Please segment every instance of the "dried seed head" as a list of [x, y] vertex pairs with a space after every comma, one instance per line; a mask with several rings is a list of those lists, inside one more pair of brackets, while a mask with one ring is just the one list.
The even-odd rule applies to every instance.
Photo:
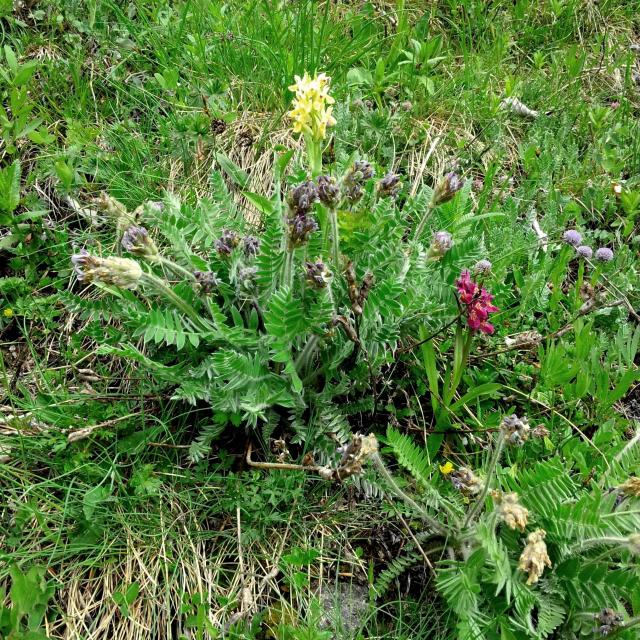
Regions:
[[601, 610], [596, 616], [597, 626], [595, 630], [604, 636], [608, 635], [622, 624], [624, 619], [622, 615], [614, 610], [608, 607]]
[[340, 189], [336, 181], [333, 177], [326, 175], [321, 175], [317, 177], [316, 181], [318, 197], [323, 204], [330, 208], [334, 208], [338, 205], [340, 198]]
[[458, 191], [462, 189], [464, 185], [464, 181], [454, 172], [448, 172], [438, 184], [433, 192], [432, 201], [433, 205], [436, 206], [444, 203], [452, 199]]
[[136, 261], [125, 258], [113, 257], [103, 258], [91, 255], [83, 248], [79, 253], [72, 256], [71, 260], [79, 282], [100, 282], [126, 289], [135, 289], [138, 285], [143, 274], [141, 267]]
[[547, 553], [547, 548], [544, 539], [546, 535], [546, 531], [542, 529], [538, 529], [530, 534], [527, 539], [527, 544], [520, 557], [518, 569], [528, 574], [527, 584], [530, 585], [537, 583], [543, 572], [545, 566], [551, 567], [552, 563]]
[[640, 477], [634, 476], [630, 477], [623, 483], [617, 487], [624, 495], [629, 496], [636, 497], [640, 497]]
[[341, 458], [334, 473], [336, 478], [342, 480], [350, 476], [360, 474], [364, 463], [369, 457], [377, 453], [379, 448], [378, 442], [376, 437], [373, 433], [366, 436], [359, 434], [354, 434], [350, 443], [339, 448], [337, 452], [341, 454]]
[[627, 548], [632, 554], [636, 555], [640, 555], [640, 533], [635, 533], [628, 536], [626, 543]]
[[531, 430], [531, 435], [536, 438], [541, 438], [548, 437], [550, 432], [544, 424], [540, 424]]
[[511, 493], [505, 494], [499, 491], [493, 491], [492, 495], [498, 506], [498, 512], [501, 519], [507, 526], [513, 530], [518, 529], [523, 533], [528, 521], [529, 511], [518, 502], [518, 493]]
[[501, 430], [504, 436], [506, 443], [515, 446], [522, 446], [529, 438], [531, 430], [526, 416], [520, 418], [515, 414], [514, 414], [503, 417], [501, 424]]
[[159, 250], [153, 240], [149, 235], [145, 227], [133, 225], [128, 228], [124, 233], [121, 242], [122, 245], [125, 250], [135, 255], [143, 258], [151, 262], [158, 262], [160, 258]]
[[481, 492], [484, 485], [482, 481], [477, 477], [471, 469], [465, 467], [461, 467], [450, 474], [450, 479], [453, 486], [456, 490], [461, 492], [466, 497], [472, 497], [476, 496]]
[[234, 248], [238, 246], [240, 242], [240, 239], [237, 233], [232, 230], [226, 229], [222, 231], [222, 235], [215, 243], [215, 248], [219, 255], [225, 257], [230, 256]]
[[531, 348], [536, 346], [543, 340], [543, 336], [537, 331], [533, 330], [520, 333], [504, 339], [505, 345], [509, 348]]
[[207, 294], [211, 293], [220, 285], [220, 281], [217, 277], [216, 273], [209, 271], [204, 272], [200, 271], [194, 271], [194, 276], [199, 287], [202, 292], [203, 293]]

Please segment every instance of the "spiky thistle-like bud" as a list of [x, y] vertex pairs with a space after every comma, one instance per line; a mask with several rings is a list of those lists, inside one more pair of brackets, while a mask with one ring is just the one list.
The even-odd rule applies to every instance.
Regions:
[[464, 185], [464, 181], [454, 172], [448, 172], [440, 181], [433, 192], [432, 203], [435, 206], [445, 203], [452, 199], [458, 191], [462, 189]]
[[327, 175], [321, 175], [316, 178], [317, 193], [320, 200], [324, 205], [332, 209], [338, 205], [340, 200], [340, 189], [335, 178]]
[[500, 426], [506, 442], [508, 444], [516, 446], [520, 446], [529, 439], [531, 429], [526, 416], [519, 418], [515, 413], [504, 417], [501, 422]]
[[125, 258], [113, 257], [102, 258], [90, 254], [83, 248], [78, 254], [74, 254], [71, 259], [78, 280], [82, 282], [100, 282], [126, 289], [136, 289], [144, 273], [137, 261]]
[[234, 230], [224, 229], [221, 236], [215, 243], [215, 248], [219, 255], [225, 257], [230, 256], [234, 249], [239, 245], [240, 241], [239, 235]]
[[395, 198], [398, 194], [401, 188], [400, 179], [400, 175], [388, 171], [378, 183], [377, 188], [378, 192], [381, 197], [390, 197]]
[[159, 250], [145, 227], [132, 225], [124, 233], [121, 242], [123, 248], [127, 251], [150, 262], [159, 262], [160, 258]]
[[206, 294], [212, 293], [220, 284], [220, 281], [217, 277], [216, 273], [209, 271], [204, 272], [202, 271], [194, 271], [194, 276], [201, 291]]
[[305, 262], [306, 280], [309, 285], [314, 288], [321, 289], [326, 288], [327, 284], [331, 281], [332, 273], [326, 266], [322, 259], [317, 258], [315, 262]]

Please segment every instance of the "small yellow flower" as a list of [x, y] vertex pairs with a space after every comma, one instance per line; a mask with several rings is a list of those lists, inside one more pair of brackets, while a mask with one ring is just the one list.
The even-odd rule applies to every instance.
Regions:
[[454, 465], [449, 461], [448, 461], [443, 465], [439, 465], [440, 472], [444, 475], [446, 476], [452, 473], [454, 469]]
[[5, 308], [3, 311], [3, 316], [6, 318], [11, 318], [14, 316], [14, 312], [12, 308]]
[[322, 73], [312, 79], [306, 71], [303, 77], [296, 76], [296, 83], [288, 88], [295, 93], [292, 110], [287, 113], [293, 122], [293, 132], [309, 134], [315, 142], [322, 140], [326, 137], [326, 128], [336, 124], [336, 120], [332, 115], [332, 105], [335, 101], [329, 94], [330, 78]]

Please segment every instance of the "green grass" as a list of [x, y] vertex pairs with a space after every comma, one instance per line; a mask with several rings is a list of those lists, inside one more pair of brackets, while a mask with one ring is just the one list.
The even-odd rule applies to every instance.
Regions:
[[[169, 391], [153, 392], [143, 367], [98, 353], [97, 346], [118, 324], [90, 322], [70, 306], [68, 257], [89, 240], [105, 248], [114, 244], [104, 227], [93, 229], [83, 211], [104, 190], [131, 209], [172, 192], [191, 205], [208, 196], [221, 152], [249, 173], [249, 191], [270, 192], [274, 149], [295, 144], [286, 117], [293, 77], [307, 70], [328, 72], [337, 101], [336, 162], [343, 165], [352, 153], [401, 172], [408, 192], [434, 184], [442, 173], [457, 166], [469, 180], [480, 180], [473, 197], [476, 214], [505, 212], [505, 224], [486, 239], [496, 275], [494, 292], [506, 302], [504, 335], [535, 328], [545, 336], [561, 329], [576, 313], [559, 298], [564, 273], [526, 260], [534, 244], [529, 221], [534, 213], [554, 240], [568, 225], [588, 229], [595, 244], [615, 247], [617, 263], [605, 282], [606, 292], [638, 310], [636, 208], [611, 198], [611, 182], [623, 182], [628, 193], [640, 190], [639, 57], [628, 45], [638, 41], [640, 5], [636, 0], [554, 1], [329, 2], [91, 1], [67, 1], [4, 11], [0, 44], [14, 52], [20, 66], [35, 60], [33, 76], [24, 82], [26, 122], [38, 119], [39, 138], [6, 134], [0, 145], [0, 166], [21, 163], [20, 206], [0, 219], [0, 441], [0, 582], [8, 586], [10, 567], [43, 566], [54, 591], [44, 625], [53, 638], [181, 637], [192, 624], [194, 637], [214, 637], [214, 627], [238, 638], [277, 637], [275, 627], [288, 625], [284, 638], [322, 638], [311, 604], [319, 588], [333, 590], [338, 579], [372, 590], [362, 635], [372, 638], [456, 638], [454, 619], [423, 567], [403, 573], [383, 600], [372, 596], [377, 575], [412, 541], [394, 509], [379, 497], [364, 498], [355, 486], [333, 487], [294, 472], [249, 470], [243, 460], [248, 442], [261, 440], [267, 458], [270, 444], [241, 427], [224, 431], [210, 455], [193, 465], [187, 457], [189, 446], [208, 416], [208, 407], [172, 402]], [[570, 419], [604, 450], [637, 427], [623, 412], [562, 395], [562, 361], [592, 361], [589, 376], [606, 369], [614, 380], [637, 321], [622, 306], [595, 316], [593, 345], [570, 332], [560, 352], [501, 353], [502, 343], [482, 346], [489, 365], [468, 370], [465, 386], [498, 381], [524, 396], [523, 403], [560, 431]], [[403, 400], [388, 394], [378, 422], [382, 434], [391, 417], [418, 437], [432, 428], [424, 363], [416, 357], [402, 364], [409, 377], [396, 380], [390, 366], [385, 380], [402, 390]], [[15, 79], [5, 52], [0, 96], [10, 119], [17, 117], [9, 96]], [[504, 97], [516, 97], [542, 115], [532, 121], [499, 108]], [[135, 583], [141, 588], [131, 603], [117, 606], [112, 597]], [[311, 561], [282, 561], [295, 548], [319, 551]], [[581, 452], [574, 463], [586, 480], [595, 461]], [[96, 426], [88, 437], [69, 443], [69, 431]], [[466, 459], [448, 439], [445, 451], [458, 463]], [[575, 447], [558, 438], [551, 444], [569, 457]], [[595, 426], [604, 423], [614, 436], [595, 438]], [[238, 204], [253, 210], [228, 180]], [[469, 405], [483, 419], [492, 412], [478, 405]], [[443, 355], [452, 347], [446, 338], [438, 346]]]

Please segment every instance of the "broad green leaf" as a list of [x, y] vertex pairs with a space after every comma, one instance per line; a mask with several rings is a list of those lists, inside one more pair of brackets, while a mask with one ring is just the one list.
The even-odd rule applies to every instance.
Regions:
[[0, 210], [11, 213], [16, 209], [20, 201], [20, 191], [21, 165], [17, 159], [12, 164], [0, 170]]
[[217, 163], [219, 164], [221, 168], [236, 185], [243, 189], [249, 184], [249, 175], [231, 160], [223, 152], [217, 152], [214, 157]]

